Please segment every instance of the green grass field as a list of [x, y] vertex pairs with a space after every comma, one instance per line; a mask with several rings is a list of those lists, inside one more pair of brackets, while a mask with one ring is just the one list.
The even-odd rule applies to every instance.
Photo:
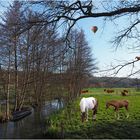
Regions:
[[[75, 138], [84, 139], [102, 139], [100, 138], [107, 139], [122, 139], [120, 138], [127, 139], [132, 139], [130, 138], [136, 139], [140, 138], [140, 92], [136, 92], [136, 90], [134, 89], [128, 89], [129, 91], [129, 95], [127, 96], [121, 96], [120, 91], [123, 89], [115, 89], [115, 93], [110, 94], [103, 92], [103, 88], [97, 88], [95, 89], [88, 89], [89, 91], [90, 92], [86, 94], [82, 94], [80, 98], [77, 99], [66, 107], [58, 112], [57, 112], [50, 117], [50, 126], [47, 130], [45, 136], [47, 138], [70, 138], [77, 139]], [[96, 121], [92, 121], [92, 111], [89, 110], [89, 121], [87, 122], [82, 123], [81, 121], [79, 104], [80, 100], [83, 96], [86, 97], [92, 96], [97, 98], [99, 102], [99, 104]], [[125, 99], [129, 100], [129, 118], [127, 119], [125, 115], [126, 111], [124, 108], [120, 109], [119, 114], [120, 112], [120, 120], [117, 120], [114, 116], [114, 112], [113, 108], [110, 107], [110, 108], [106, 110], [105, 105], [107, 100], [111, 100], [113, 99]]]

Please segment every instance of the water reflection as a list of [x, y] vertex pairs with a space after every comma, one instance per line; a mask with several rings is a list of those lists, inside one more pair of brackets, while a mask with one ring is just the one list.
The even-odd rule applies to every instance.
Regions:
[[59, 100], [57, 99], [50, 102], [47, 101], [42, 107], [43, 108], [37, 109], [32, 109], [32, 114], [24, 118], [23, 119], [16, 122], [10, 122], [2, 124], [0, 124], [0, 138], [33, 138], [33, 136], [38, 135], [36, 134], [40, 135], [44, 132], [45, 128], [45, 123], [44, 123], [46, 116], [50, 115], [53, 112], [63, 107], [63, 103], [62, 100]]

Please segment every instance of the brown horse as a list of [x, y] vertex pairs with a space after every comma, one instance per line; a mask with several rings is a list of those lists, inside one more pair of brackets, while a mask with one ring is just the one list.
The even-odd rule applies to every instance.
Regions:
[[88, 93], [88, 90], [83, 90], [82, 89], [81, 94], [86, 93]]
[[128, 90], [124, 89], [121, 93], [122, 96], [127, 96], [128, 94]]
[[121, 92], [122, 97], [123, 96], [127, 96], [127, 93], [125, 92]]
[[[128, 113], [128, 107], [129, 103], [128, 100], [110, 100], [112, 101], [108, 101], [106, 104], [106, 109], [110, 107], [108, 106], [113, 106], [114, 107], [115, 115], [116, 118], [116, 112], [118, 115], [117, 119], [119, 119], [119, 112], [118, 114], [119, 108], [125, 107], [125, 108], [127, 111]], [[127, 114], [127, 119], [129, 116], [129, 114]]]
[[111, 89], [104, 89], [105, 92], [109, 93], [113, 93], [115, 91]]
[[128, 93], [128, 90], [125, 89], [122, 91]]

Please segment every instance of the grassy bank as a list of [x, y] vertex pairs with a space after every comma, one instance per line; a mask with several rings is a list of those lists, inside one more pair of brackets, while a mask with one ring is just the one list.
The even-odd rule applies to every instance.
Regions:
[[[77, 99], [62, 110], [54, 114], [47, 120], [49, 127], [46, 131], [45, 138], [75, 138], [84, 139], [89, 138], [87, 139], [92, 139], [105, 138], [103, 139], [112, 138], [116, 139], [125, 138], [140, 138], [140, 94], [137, 93], [133, 91], [133, 94], [124, 97], [119, 94], [106, 94], [102, 92], [103, 90], [99, 89], [97, 90], [93, 89], [92, 91], [87, 94], [82, 95], [81, 97]], [[96, 121], [93, 121], [91, 117], [92, 117], [92, 111], [89, 111], [89, 121], [87, 122], [82, 123], [81, 121], [80, 114], [79, 103], [82, 96], [86, 97], [93, 96], [97, 98], [99, 102], [99, 106]], [[130, 104], [129, 105], [129, 113], [130, 115], [128, 119], [126, 119], [125, 114], [125, 109], [123, 108], [119, 111], [121, 116], [120, 120], [116, 120], [114, 117], [114, 112], [113, 108], [108, 109], [106, 110], [105, 108], [105, 104], [107, 100], [111, 100], [112, 99], [125, 99], [129, 100]]]

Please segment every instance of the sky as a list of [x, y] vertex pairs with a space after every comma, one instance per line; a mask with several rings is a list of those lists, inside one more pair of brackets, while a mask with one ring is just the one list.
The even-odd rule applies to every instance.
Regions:
[[[129, 62], [134, 61], [136, 56], [140, 56], [140, 54], [139, 52], [135, 52], [134, 54], [134, 50], [131, 50], [126, 47], [129, 47], [125, 45], [116, 49], [111, 42], [111, 41], [115, 36], [117, 32], [121, 28], [125, 27], [127, 23], [127, 19], [120, 19], [117, 26], [113, 24], [113, 23], [109, 21], [104, 24], [104, 22], [103, 18], [93, 19], [95, 18], [87, 18], [89, 19], [84, 19], [78, 22], [76, 26], [79, 28], [82, 28], [85, 32], [86, 38], [91, 48], [93, 54], [97, 60], [98, 62], [98, 66], [100, 70], [100, 71], [110, 69], [110, 65], [116, 66], [117, 65], [121, 63], [125, 63], [127, 61]], [[117, 76], [120, 77], [126, 77], [130, 72], [132, 68], [130, 65], [129, 66], [124, 68], [119, 72]], [[98, 73], [94, 75], [96, 76], [109, 76], [111, 71], [106, 72], [108, 73]], [[92, 27], [93, 26], [97, 26], [98, 28], [97, 32], [95, 33], [93, 33], [91, 29]], [[135, 70], [138, 70], [139, 64], [139, 62], [135, 63]], [[131, 40], [126, 44], [131, 44]], [[137, 74], [136, 78], [138, 76]]]
[[[127, 17], [125, 18], [119, 18], [115, 25], [113, 22], [109, 21], [104, 22], [103, 18], [92, 18], [82, 19], [77, 22], [75, 26], [75, 27], [79, 29], [83, 29], [85, 33], [86, 40], [88, 41], [89, 45], [91, 48], [93, 56], [94, 57], [96, 58], [98, 63], [97, 65], [99, 69], [99, 71], [110, 69], [110, 65], [116, 66], [117, 65], [120, 63], [126, 63], [126, 61], [130, 61], [128, 62], [134, 61], [136, 56], [140, 56], [140, 52], [135, 52], [134, 54], [134, 50], [127, 49], [128, 46], [125, 45], [121, 47], [116, 50], [110, 42], [120, 29], [125, 28], [125, 27], [128, 23], [127, 22]], [[132, 65], [130, 66], [129, 64], [129, 66], [122, 69], [117, 75], [119, 77], [125, 77], [130, 74], [131, 68], [132, 70]], [[113, 72], [112, 71], [108, 71], [104, 73], [100, 72], [93, 74], [96, 76], [111, 76], [109, 75]], [[93, 33], [91, 29], [92, 27], [93, 26], [97, 26], [98, 28], [97, 32], [95, 33]], [[8, 2], [13, 0], [3, 0], [2, 3], [2, 4], [6, 6]], [[136, 64], [135, 62], [135, 70], [139, 70], [138, 69], [140, 65], [138, 61]], [[0, 5], [0, 15], [3, 10], [4, 10]], [[99, 2], [97, 2], [102, 0], [95, 0], [96, 4], [99, 4]], [[131, 39], [127, 44], [127, 45], [131, 44]], [[138, 75], [136, 75], [132, 77], [138, 77]]]

